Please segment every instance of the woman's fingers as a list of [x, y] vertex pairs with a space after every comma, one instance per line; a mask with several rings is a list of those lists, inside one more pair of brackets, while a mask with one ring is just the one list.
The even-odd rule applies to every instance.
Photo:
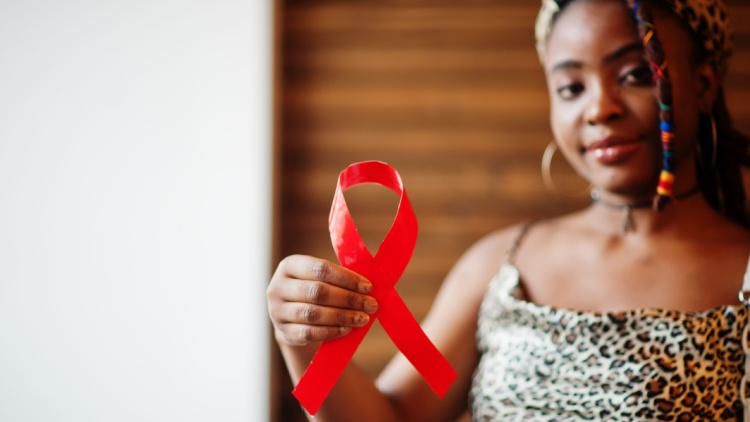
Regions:
[[278, 267], [278, 271], [280, 271], [286, 276], [294, 279], [318, 281], [330, 284], [349, 290], [362, 293], [369, 293], [372, 289], [372, 284], [368, 280], [354, 272], [346, 268], [322, 259], [303, 255], [292, 255], [282, 260]]
[[347, 334], [351, 331], [351, 327], [320, 326], [301, 324], [288, 323], [282, 325], [279, 329], [286, 343], [292, 345], [298, 346], [306, 345], [311, 343], [329, 340], [341, 337]]
[[278, 320], [284, 323], [290, 323], [316, 325], [323, 326], [334, 326], [338, 327], [343, 326], [357, 327], [365, 325], [369, 321], [369, 317], [368, 313], [347, 310], [338, 308], [328, 307], [305, 303], [297, 303], [289, 302], [281, 305], [277, 316]]
[[373, 297], [358, 293], [330, 284], [318, 281], [297, 280], [289, 279], [284, 285], [284, 291], [280, 293], [280, 298], [287, 302], [299, 302], [367, 312], [368, 313], [374, 313], [377, 309], [377, 302]]
[[272, 320], [277, 340], [290, 345], [306, 345], [340, 337], [350, 332], [352, 328], [366, 325], [370, 318], [369, 314], [376, 312], [378, 305], [374, 298], [367, 295], [372, 289], [372, 284], [363, 277], [343, 267], [321, 259], [302, 255], [294, 255], [286, 258], [279, 264], [267, 290], [268, 311]]

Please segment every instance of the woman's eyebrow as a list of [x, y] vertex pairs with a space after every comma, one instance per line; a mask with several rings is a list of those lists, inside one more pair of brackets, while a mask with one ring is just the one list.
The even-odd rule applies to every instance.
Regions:
[[644, 48], [641, 41], [636, 41], [619, 48], [612, 52], [606, 55], [602, 61], [603, 65], [604, 64], [610, 63], [618, 60], [624, 56], [634, 51], [643, 52]]
[[[630, 43], [623, 46], [606, 55], [602, 60], [602, 64], [608, 64], [618, 60], [624, 56], [634, 51], [643, 52], [644, 48], [640, 41], [636, 41], [631, 43]], [[562, 61], [554, 65], [551, 70], [552, 73], [562, 70], [571, 69], [581, 69], [583, 66], [583, 62], [571, 59]]]

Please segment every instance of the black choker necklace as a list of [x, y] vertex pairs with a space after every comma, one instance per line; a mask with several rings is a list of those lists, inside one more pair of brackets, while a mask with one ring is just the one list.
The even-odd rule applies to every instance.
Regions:
[[[652, 200], [638, 202], [627, 204], [620, 204], [608, 202], [602, 199], [598, 190], [594, 189], [591, 192], [591, 198], [593, 202], [609, 208], [626, 211], [622, 229], [624, 234], [625, 233], [635, 230], [635, 224], [632, 218], [632, 210], [635, 209], [651, 207], [653, 202]], [[700, 188], [696, 186], [687, 191], [673, 196], [677, 200], [681, 200], [694, 195], [700, 192]]]

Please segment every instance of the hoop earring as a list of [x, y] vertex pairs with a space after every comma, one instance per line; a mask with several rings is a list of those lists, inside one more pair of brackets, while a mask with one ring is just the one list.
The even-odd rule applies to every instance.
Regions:
[[559, 191], [554, 182], [551, 175], [551, 167], [552, 161], [557, 150], [557, 145], [555, 141], [550, 141], [546, 147], [542, 156], [541, 167], [542, 178], [545, 186], [549, 191], [557, 193]]
[[[570, 199], [578, 199], [579, 193], [564, 192], [560, 190], [553, 180], [551, 167], [555, 154], [558, 149], [557, 143], [554, 141], [549, 142], [543, 153], [541, 163], [541, 173], [544, 184], [548, 191], [565, 198]], [[592, 187], [589, 182], [588, 185], [582, 192], [582, 193], [591, 191]]]

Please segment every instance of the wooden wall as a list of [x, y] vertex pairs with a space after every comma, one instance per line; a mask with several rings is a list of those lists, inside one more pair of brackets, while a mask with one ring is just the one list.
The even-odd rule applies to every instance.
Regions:
[[[327, 231], [327, 217], [338, 172], [352, 162], [377, 159], [392, 163], [402, 175], [420, 222], [420, 234], [414, 257], [397, 288], [418, 320], [424, 317], [445, 274], [461, 253], [482, 235], [521, 220], [557, 214], [586, 204], [585, 185], [560, 161], [553, 167], [555, 179], [564, 188], [557, 194], [546, 191], [539, 172], [541, 153], [551, 138], [548, 122], [548, 105], [542, 72], [533, 45], [533, 25], [539, 2], [527, 0], [287, 0], [280, 3], [280, 112], [279, 135], [281, 155], [280, 254], [305, 253], [334, 260]], [[355, 188], [346, 196], [365, 241], [374, 250], [390, 224], [396, 205], [396, 197], [380, 188]], [[750, 130], [750, 31], [739, 27], [736, 54], [729, 79], [731, 107], [741, 129]], [[355, 356], [355, 361], [375, 376], [396, 351], [377, 323]], [[275, 403], [279, 420], [293, 420], [301, 417], [284, 368], [276, 368], [276, 376], [281, 378], [279, 399]], [[750, 1], [730, 1], [735, 23], [750, 21]]]

